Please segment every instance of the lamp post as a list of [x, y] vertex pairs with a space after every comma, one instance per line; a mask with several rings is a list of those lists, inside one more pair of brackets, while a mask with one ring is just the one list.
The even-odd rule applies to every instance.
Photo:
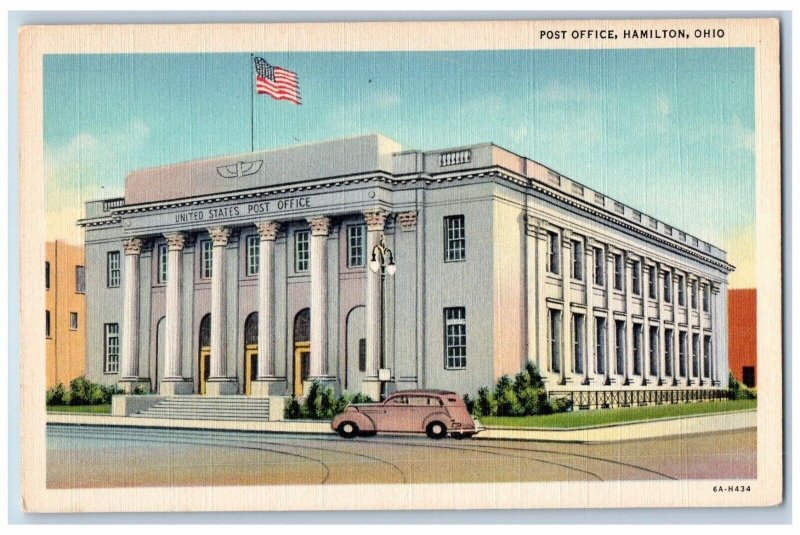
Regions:
[[[379, 369], [385, 367], [385, 323], [384, 308], [385, 278], [387, 273], [391, 276], [395, 275], [396, 269], [393, 251], [385, 246], [385, 235], [381, 234], [380, 242], [373, 247], [369, 264], [369, 268], [375, 273], [380, 273], [380, 362]], [[384, 397], [384, 382], [381, 380], [381, 397]]]

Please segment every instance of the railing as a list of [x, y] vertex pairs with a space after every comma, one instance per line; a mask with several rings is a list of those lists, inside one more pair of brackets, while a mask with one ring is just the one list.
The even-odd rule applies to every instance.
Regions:
[[471, 159], [471, 150], [461, 150], [453, 152], [439, 154], [439, 165], [442, 167], [470, 163]]
[[599, 390], [551, 391], [547, 395], [552, 399], [570, 399], [574, 410], [583, 409], [594, 409], [650, 405], [687, 403], [701, 401], [716, 401], [729, 399], [729, 390], [715, 389], [682, 389], [654, 390], [619, 390], [611, 391]]
[[103, 211], [108, 211], [111, 209], [123, 206], [125, 205], [125, 198], [117, 198], [113, 199], [103, 200]]

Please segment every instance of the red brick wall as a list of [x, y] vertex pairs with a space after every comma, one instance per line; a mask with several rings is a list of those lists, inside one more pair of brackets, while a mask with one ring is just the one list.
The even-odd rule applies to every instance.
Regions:
[[743, 368], [747, 366], [756, 368], [757, 356], [756, 331], [756, 289], [734, 289], [728, 291], [729, 343], [729, 366], [734, 375], [740, 382], [744, 380], [743, 373]]

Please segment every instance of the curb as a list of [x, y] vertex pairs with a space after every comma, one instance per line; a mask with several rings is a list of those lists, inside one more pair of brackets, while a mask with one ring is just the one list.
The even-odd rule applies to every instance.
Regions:
[[[559, 442], [616, 442], [641, 439], [670, 437], [703, 433], [755, 428], [757, 421], [755, 408], [749, 410], [659, 419], [648, 421], [636, 421], [568, 429], [550, 428], [488, 427], [473, 438], [484, 440], [513, 440]], [[132, 427], [235, 431], [296, 434], [334, 434], [329, 423], [308, 420], [264, 422], [250, 422], [207, 420], [178, 420], [123, 417], [100, 414], [48, 413], [45, 420], [49, 424], [76, 425], [96, 425], [118, 427]]]

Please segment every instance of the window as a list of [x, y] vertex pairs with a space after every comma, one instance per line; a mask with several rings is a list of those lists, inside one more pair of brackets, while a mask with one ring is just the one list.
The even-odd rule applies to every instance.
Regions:
[[76, 312], [70, 312], [69, 317], [69, 326], [70, 330], [77, 330], [78, 328], [78, 313]]
[[119, 363], [119, 327], [117, 323], [104, 324], [105, 339], [104, 344], [104, 373], [118, 373]]
[[554, 309], [549, 309], [548, 342], [550, 353], [551, 372], [552, 371], [557, 373], [561, 371], [561, 311]]
[[574, 366], [575, 373], [580, 374], [584, 373], [585, 345], [585, 316], [582, 314], [573, 314], [572, 317], [573, 336]]
[[111, 288], [120, 287], [121, 273], [120, 251], [109, 251], [107, 254], [107, 287]]
[[599, 317], [595, 319], [595, 343], [596, 365], [597, 374], [606, 374], [606, 350], [607, 346], [606, 339], [606, 319]]
[[673, 329], [665, 329], [665, 345], [664, 349], [665, 355], [665, 364], [664, 375], [670, 377], [672, 376], [673, 358]]
[[602, 248], [595, 248], [594, 251], [595, 266], [594, 279], [595, 284], [599, 286], [605, 286], [604, 261], [604, 252]]
[[584, 252], [582, 248], [582, 242], [576, 240], [572, 240], [573, 259], [572, 266], [572, 279], [583, 281], [584, 261]]
[[46, 338], [50, 338], [51, 336], [51, 330], [50, 311], [46, 309], [45, 322], [45, 330]]
[[85, 293], [86, 284], [85, 273], [85, 267], [78, 265], [75, 270], [76, 276], [76, 293]]
[[560, 272], [560, 252], [559, 235], [555, 232], [547, 231], [548, 237], [548, 254], [547, 269], [550, 273], [557, 274]]
[[656, 284], [656, 270], [655, 266], [650, 266], [648, 269], [648, 294], [650, 299], [656, 299], [657, 295]]
[[755, 377], [755, 367], [751, 366], [744, 366], [742, 369], [743, 384], [748, 387], [751, 388], [755, 387], [756, 382]]
[[45, 262], [45, 286], [48, 291], [50, 288], [50, 264], [49, 262]]
[[360, 338], [358, 344], [358, 362], [360, 372], [366, 372], [366, 338]]
[[672, 278], [670, 272], [665, 272], [664, 275], [663, 289], [664, 295], [664, 302], [669, 304], [672, 300], [671, 283]]
[[625, 375], [625, 340], [626, 336], [625, 321], [619, 320], [615, 320], [615, 345], [616, 367], [616, 371], [617, 375]]
[[640, 324], [634, 324], [633, 333], [633, 375], [642, 375], [641, 364], [642, 356], [643, 326]]
[[641, 296], [642, 291], [641, 278], [641, 261], [632, 261], [632, 291], [633, 295]]
[[699, 377], [699, 334], [692, 334], [692, 376]]
[[691, 308], [693, 309], [697, 309], [697, 282], [695, 281], [691, 281], [690, 284], [690, 292]]
[[445, 365], [446, 369], [466, 369], [466, 328], [465, 307], [444, 308], [445, 326]]
[[681, 377], [685, 377], [687, 373], [687, 362], [686, 358], [687, 354], [687, 332], [679, 332], [678, 342], [679, 362], [679, 374]]
[[260, 235], [248, 235], [246, 241], [246, 276], [256, 276], [259, 272], [260, 239]]
[[677, 297], [679, 306], [685, 306], [686, 302], [685, 289], [685, 284], [684, 286], [685, 281], [683, 275], [676, 275], [677, 289], [678, 293]]
[[653, 376], [657, 375], [658, 371], [659, 349], [659, 336], [658, 327], [650, 327], [649, 336], [649, 341], [650, 345], [649, 350], [649, 375]]
[[710, 379], [710, 363], [712, 356], [712, 342], [710, 336], [704, 336], [704, 343], [703, 366], [703, 376]]
[[167, 244], [159, 244], [157, 252], [157, 260], [158, 264], [157, 281], [158, 284], [165, 284], [167, 281], [168, 257], [168, 248]]
[[710, 296], [710, 289], [709, 285], [703, 285], [702, 288], [703, 308], [703, 312], [709, 312]]
[[309, 239], [310, 235], [309, 231], [299, 231], [295, 233], [295, 272], [307, 272], [309, 268]]
[[203, 279], [208, 279], [212, 277], [213, 261], [213, 245], [211, 240], [203, 240], [200, 242], [201, 258], [201, 270], [200, 277]]
[[445, 244], [445, 261], [448, 262], [465, 260], [465, 224], [463, 215], [449, 216], [444, 218]]
[[364, 244], [365, 228], [363, 225], [355, 225], [347, 227], [347, 265], [349, 268], [358, 267], [363, 267], [365, 264], [365, 242]]
[[624, 265], [622, 255], [616, 253], [613, 258], [614, 258], [614, 290], [623, 290], [624, 286]]

